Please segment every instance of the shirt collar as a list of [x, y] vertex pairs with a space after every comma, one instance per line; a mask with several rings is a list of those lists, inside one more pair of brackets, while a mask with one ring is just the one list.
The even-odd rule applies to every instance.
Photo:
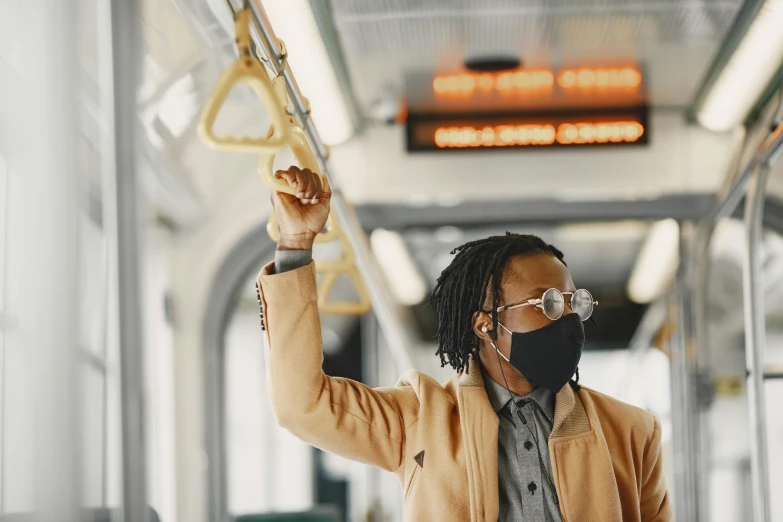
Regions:
[[[504, 409], [511, 400], [520, 397], [512, 391], [511, 392], [504, 386], [496, 382], [484, 372], [483, 379], [488, 397], [493, 408], [498, 413]], [[532, 399], [538, 405], [548, 418], [550, 422], [553, 422], [555, 406], [555, 394], [544, 388], [538, 387], [523, 398]]]

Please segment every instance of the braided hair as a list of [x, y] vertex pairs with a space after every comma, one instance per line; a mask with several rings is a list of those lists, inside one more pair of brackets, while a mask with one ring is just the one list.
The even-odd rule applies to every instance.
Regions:
[[436, 336], [439, 346], [437, 353], [441, 360], [441, 367], [450, 364], [457, 372], [467, 371], [469, 359], [477, 355], [478, 339], [473, 330], [473, 317], [476, 312], [483, 310], [488, 288], [491, 284], [491, 314], [493, 325], [492, 336], [497, 330], [500, 284], [504, 268], [511, 257], [521, 255], [528, 256], [542, 253], [553, 256], [565, 264], [563, 252], [536, 236], [506, 232], [505, 236], [494, 236], [470, 242], [454, 249], [451, 254], [457, 254], [448, 267], [443, 270], [426, 305], [435, 305], [438, 313], [438, 328]]

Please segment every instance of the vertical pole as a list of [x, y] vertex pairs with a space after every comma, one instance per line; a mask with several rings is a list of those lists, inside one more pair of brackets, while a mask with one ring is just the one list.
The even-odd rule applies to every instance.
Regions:
[[142, 228], [140, 212], [140, 198], [136, 165], [137, 95], [140, 50], [142, 43], [138, 37], [140, 13], [137, 0], [111, 0], [111, 24], [114, 156], [114, 176], [108, 176], [107, 201], [110, 213], [108, 223], [113, 229], [108, 236], [113, 239], [112, 254], [116, 263], [118, 280], [121, 393], [123, 488], [123, 513], [125, 522], [145, 522], [149, 515], [146, 496], [146, 459], [144, 439], [143, 388], [143, 324], [141, 313], [140, 265], [141, 261], [140, 249]]
[[695, 504], [699, 520], [711, 520], [709, 482], [711, 463], [712, 439], [709, 426], [711, 409], [714, 398], [714, 381], [709, 346], [709, 332], [706, 315], [707, 305], [707, 289], [709, 285], [709, 244], [715, 226], [711, 225], [707, 227], [699, 227], [694, 230], [692, 243], [686, 257], [689, 271], [686, 278], [689, 300], [687, 312], [690, 320], [685, 334], [690, 338], [686, 346], [692, 347], [688, 354], [692, 357], [692, 403], [694, 407], [691, 423], [692, 431], [692, 443], [694, 448]]
[[[709, 484], [712, 455], [712, 438], [709, 426], [709, 416], [714, 397], [714, 381], [710, 351], [710, 332], [707, 319], [707, 307], [710, 267], [710, 245], [716, 222], [710, 221], [695, 228], [692, 245], [687, 256], [690, 274], [687, 280], [690, 286], [691, 304], [690, 313], [693, 339], [695, 347], [696, 369], [695, 397], [697, 429], [693, 440], [698, 452], [695, 464], [696, 473], [699, 478], [696, 502], [700, 520], [711, 520]], [[747, 130], [742, 126], [735, 131], [732, 156], [723, 183], [717, 194], [717, 201], [724, 201], [741, 172], [741, 163], [747, 140]]]
[[689, 314], [691, 303], [690, 293], [687, 285], [689, 272], [686, 260], [685, 237], [681, 241], [680, 255], [681, 263], [674, 291], [671, 297], [670, 311], [675, 330], [671, 340], [671, 369], [673, 437], [674, 446], [675, 508], [676, 519], [686, 521], [698, 521], [697, 482], [695, 462], [694, 426], [693, 375], [691, 332], [692, 326]]
[[766, 161], [750, 179], [746, 198], [745, 217], [747, 248], [743, 267], [744, 281], [745, 345], [747, 376], [747, 393], [749, 409], [751, 453], [751, 479], [754, 522], [770, 522], [768, 459], [767, 444], [766, 415], [763, 377], [765, 338], [765, 318], [764, 295], [762, 283], [761, 256], [764, 198], [765, 187], [770, 168]]

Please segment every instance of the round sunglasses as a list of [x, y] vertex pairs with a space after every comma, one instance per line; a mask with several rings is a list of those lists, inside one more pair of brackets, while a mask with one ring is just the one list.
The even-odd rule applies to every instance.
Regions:
[[[534, 306], [542, 310], [546, 317], [553, 321], [562, 317], [567, 303], [573, 312], [578, 314], [582, 321], [587, 321], [591, 316], [595, 307], [599, 303], [594, 300], [592, 295], [588, 290], [580, 289], [573, 292], [563, 292], [554, 288], [550, 288], [544, 292], [541, 298], [537, 299], [527, 299], [522, 301], [499, 307], [497, 313], [527, 306]], [[564, 296], [568, 296], [568, 302]]]

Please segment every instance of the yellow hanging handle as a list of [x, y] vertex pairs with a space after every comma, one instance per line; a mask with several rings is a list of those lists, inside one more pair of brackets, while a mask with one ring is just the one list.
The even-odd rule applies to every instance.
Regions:
[[[341, 272], [330, 271], [324, 273], [321, 283], [318, 290], [318, 305], [320, 312], [327, 314], [340, 315], [362, 315], [371, 311], [371, 302], [366, 289], [359, 273], [356, 267], [352, 265], [347, 271]], [[343, 301], [345, 302], [333, 302], [328, 299], [335, 283], [342, 274], [347, 275], [352, 281], [359, 295], [359, 300], [355, 302]]]
[[[199, 135], [203, 142], [215, 150], [245, 153], [273, 153], [282, 149], [289, 140], [286, 107], [279, 102], [280, 94], [280, 82], [273, 82], [262, 65], [250, 54], [250, 13], [248, 7], [238, 13], [235, 19], [237, 48], [239, 52], [239, 58], [222, 73], [214, 87], [202, 112], [198, 128]], [[213, 127], [216, 119], [232, 88], [239, 83], [244, 83], [252, 89], [266, 108], [271, 118], [274, 131], [263, 138], [253, 138], [245, 136], [220, 136], [216, 134]], [[285, 97], [285, 86], [283, 82], [282, 88]]]
[[[316, 271], [323, 275], [318, 290], [318, 305], [321, 312], [326, 314], [341, 315], [362, 315], [370, 311], [372, 307], [370, 299], [362, 278], [355, 265], [353, 248], [344, 233], [338, 226], [334, 230], [341, 244], [342, 256], [336, 260], [316, 262]], [[346, 275], [353, 283], [358, 295], [358, 301], [330, 301], [329, 297], [337, 280], [342, 275]]]
[[339, 226], [335, 224], [334, 233], [340, 244], [341, 253], [338, 258], [330, 260], [323, 260], [316, 263], [316, 269], [318, 273], [334, 272], [347, 273], [351, 268], [355, 266], [355, 258], [353, 249], [347, 237]]
[[[319, 170], [317, 161], [304, 133], [292, 116], [288, 116], [288, 125], [286, 131], [288, 138], [286, 145], [291, 149], [299, 163], [301, 170], [306, 168], [317, 174]], [[265, 183], [273, 189], [282, 192], [295, 195], [295, 190], [291, 187], [283, 180], [274, 177], [273, 166], [274, 161], [277, 151], [264, 154], [259, 154], [258, 165], [258, 169], [259, 175]], [[267, 131], [267, 136], [274, 135], [275, 130], [273, 126]]]

